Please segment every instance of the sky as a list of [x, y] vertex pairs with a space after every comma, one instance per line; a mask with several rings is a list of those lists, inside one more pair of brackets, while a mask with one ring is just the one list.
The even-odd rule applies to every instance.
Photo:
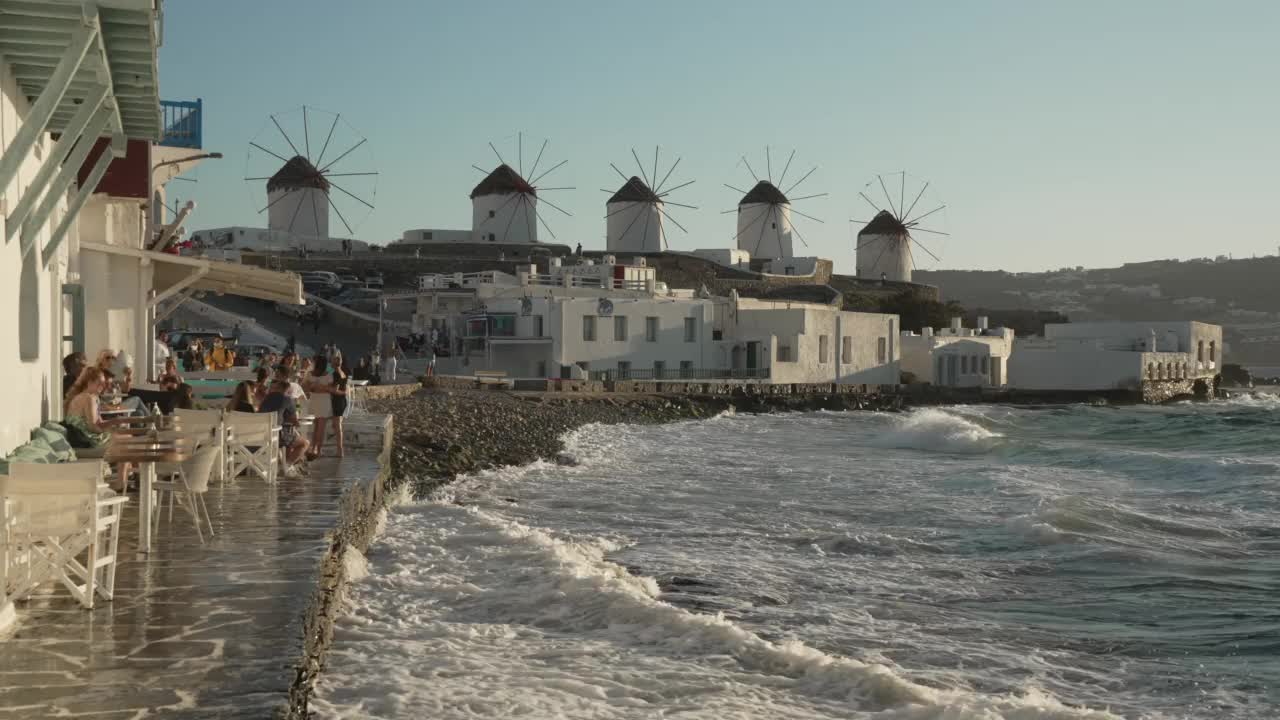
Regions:
[[[333, 147], [369, 138], [336, 169], [379, 174], [349, 177], [349, 189], [373, 203], [372, 210], [340, 195], [337, 204], [361, 240], [387, 244], [411, 228], [470, 228], [470, 190], [496, 162], [490, 141], [513, 166], [522, 134], [527, 168], [543, 140], [549, 141], [541, 167], [568, 160], [538, 184], [576, 188], [545, 195], [573, 217], [541, 207], [559, 243], [604, 249], [606, 193], [623, 183], [609, 163], [636, 175], [632, 147], [651, 166], [655, 146], [661, 148], [662, 168], [681, 157], [667, 187], [694, 179], [668, 199], [698, 208], [668, 208], [687, 232], [667, 227], [672, 250], [731, 246], [738, 189], [754, 183], [742, 157], [761, 175], [768, 147], [774, 174], [794, 149], [786, 186], [816, 165], [817, 169], [792, 195], [826, 194], [794, 205], [822, 222], [793, 217], [808, 244], [795, 253], [832, 258], [838, 271], [852, 272], [855, 225], [870, 209], [857, 193], [879, 176], [931, 183], [925, 199], [947, 205], [931, 227], [951, 234], [920, 239], [941, 261], [913, 253], [921, 267], [1032, 271], [1072, 266], [1103, 267], [1150, 259], [1277, 254], [1280, 216], [1271, 210], [1280, 191], [1280, 3], [1157, 1], [990, 2], [685, 0], [618, 3], [583, 0], [466, 3], [311, 0], [167, 0], [160, 62], [161, 96], [169, 100], [204, 99], [204, 149], [225, 153], [188, 174], [196, 183], [173, 182], [169, 194], [199, 203], [188, 229], [265, 225], [265, 184], [243, 180], [261, 171], [264, 158], [251, 141], [283, 154], [288, 147], [271, 124], [271, 115], [296, 122], [307, 105], [313, 134], [341, 113]], [[335, 216], [330, 234], [346, 234]]]

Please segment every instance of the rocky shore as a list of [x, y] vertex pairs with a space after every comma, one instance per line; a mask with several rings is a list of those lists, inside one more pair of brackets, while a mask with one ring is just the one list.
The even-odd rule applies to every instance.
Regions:
[[615, 424], [619, 423], [654, 424], [711, 417], [730, 409], [739, 412], [759, 412], [866, 409], [898, 409], [901, 400], [894, 397], [835, 395], [775, 396], [700, 396], [529, 394], [471, 390], [423, 390], [407, 397], [368, 401], [370, 412], [394, 414], [395, 431], [392, 466], [396, 481], [413, 483], [415, 494], [420, 496], [462, 474], [493, 467], [527, 464], [536, 460], [556, 458], [563, 449], [561, 439], [566, 432], [591, 423]]

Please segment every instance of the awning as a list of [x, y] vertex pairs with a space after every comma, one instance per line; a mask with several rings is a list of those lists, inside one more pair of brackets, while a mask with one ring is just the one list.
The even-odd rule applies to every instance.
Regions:
[[302, 281], [297, 274], [277, 271], [225, 261], [183, 256], [112, 245], [81, 241], [80, 251], [91, 251], [136, 258], [153, 264], [153, 289], [156, 293], [152, 304], [169, 299], [184, 291], [203, 291], [242, 296], [289, 304], [303, 304]]

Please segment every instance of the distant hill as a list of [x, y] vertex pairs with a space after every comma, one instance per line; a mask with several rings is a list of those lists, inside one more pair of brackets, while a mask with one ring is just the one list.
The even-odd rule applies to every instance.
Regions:
[[1036, 273], [1012, 273], [1001, 271], [916, 271], [914, 281], [938, 286], [944, 299], [958, 301], [968, 309], [1036, 310], [1061, 312], [1073, 320], [1196, 320], [1223, 325], [1228, 362], [1280, 365], [1280, 257], [1233, 260], [1222, 258], [1184, 261], [1164, 260], [1126, 264], [1117, 268], [1090, 269], [1078, 268]]

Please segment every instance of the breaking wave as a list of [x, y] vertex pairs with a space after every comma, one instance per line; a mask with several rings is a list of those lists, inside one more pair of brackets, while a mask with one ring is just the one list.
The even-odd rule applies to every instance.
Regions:
[[990, 451], [1003, 436], [988, 429], [971, 420], [944, 410], [928, 408], [911, 411], [896, 418], [894, 427], [887, 432], [873, 439], [872, 444], [878, 447], [912, 449], [957, 454], [980, 454]]

